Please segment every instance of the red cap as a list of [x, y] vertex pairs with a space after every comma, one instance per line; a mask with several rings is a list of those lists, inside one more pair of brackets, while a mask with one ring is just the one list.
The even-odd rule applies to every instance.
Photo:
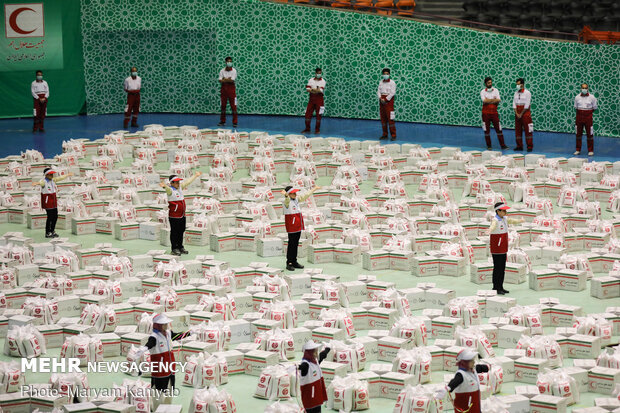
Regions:
[[45, 172], [44, 173], [45, 175], [49, 174], [53, 174], [58, 173], [55, 170], [51, 169], [49, 170], [48, 170]]
[[286, 193], [291, 194], [295, 193], [299, 191], [300, 190], [296, 188], [292, 188]]
[[177, 176], [175, 176], [168, 181], [173, 182], [183, 181], [182, 180], [182, 178]]
[[501, 203], [503, 204], [499, 205], [496, 207], [495, 208], [496, 212], [498, 210], [507, 210], [511, 208], [504, 203]]

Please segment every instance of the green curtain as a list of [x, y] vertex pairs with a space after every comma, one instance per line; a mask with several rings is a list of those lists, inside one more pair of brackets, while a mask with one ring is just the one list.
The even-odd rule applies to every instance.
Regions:
[[[49, 115], [74, 115], [85, 111], [85, 94], [82, 45], [80, 22], [80, 0], [39, 0], [43, 5], [41, 10], [34, 8], [30, 2], [26, 2], [22, 5], [14, 0], [2, 0], [2, 9], [3, 17], [1, 21], [3, 37], [0, 46], [0, 118], [29, 116], [33, 115], [33, 101], [30, 91], [30, 86], [35, 77], [35, 70], [41, 69], [50, 88], [50, 96], [47, 109]], [[9, 37], [24, 34], [34, 37]], [[32, 9], [18, 12], [20, 7]], [[8, 20], [8, 27], [4, 27]]]

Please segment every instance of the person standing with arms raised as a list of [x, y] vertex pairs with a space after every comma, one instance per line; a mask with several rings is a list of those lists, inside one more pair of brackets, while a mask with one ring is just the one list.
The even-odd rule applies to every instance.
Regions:
[[283, 204], [283, 210], [286, 230], [288, 234], [287, 260], [286, 265], [287, 270], [292, 271], [304, 268], [304, 266], [298, 263], [297, 259], [298, 247], [301, 233], [305, 228], [300, 206], [300, 202], [304, 202], [308, 198], [320, 187], [316, 186], [308, 193], [298, 198], [297, 193], [299, 189], [288, 186], [281, 192], [285, 197]]

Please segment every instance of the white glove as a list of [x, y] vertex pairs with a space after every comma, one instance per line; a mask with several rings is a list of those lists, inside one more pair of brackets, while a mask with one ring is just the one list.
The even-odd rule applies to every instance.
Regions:
[[443, 400], [447, 394], [447, 390], [445, 389], [440, 389], [442, 390], [438, 390], [435, 394], [435, 398], [438, 400]]

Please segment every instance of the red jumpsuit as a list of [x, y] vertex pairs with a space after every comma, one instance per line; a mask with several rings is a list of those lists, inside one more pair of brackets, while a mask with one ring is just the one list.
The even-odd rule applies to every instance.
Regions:
[[525, 132], [527, 148], [530, 152], [533, 148], [533, 124], [530, 111], [531, 95], [528, 89], [523, 89], [514, 93], [515, 95], [513, 102], [513, 108], [517, 110], [521, 115], [520, 119], [515, 113], [515, 135], [517, 148], [523, 148], [522, 133]]
[[49, 94], [49, 88], [47, 82], [43, 80], [39, 81], [34, 80], [31, 85], [31, 93], [33, 97], [33, 117], [34, 115], [33, 124], [33, 131], [44, 130], [44, 120], [47, 113], [47, 105]]
[[490, 135], [490, 127], [492, 123], [497, 135], [498, 140], [501, 148], [505, 148], [506, 146], [504, 141], [503, 132], [501, 127], [497, 110], [497, 103], [484, 103], [484, 99], [500, 99], [499, 91], [492, 87], [491, 90], [483, 89], [481, 92], [481, 98], [483, 101], [482, 114], [484, 137], [488, 148], [492, 146]]
[[127, 94], [127, 101], [125, 109], [124, 120], [124, 127], [127, 128], [131, 117], [131, 126], [137, 126], [137, 120], [139, 112], [140, 104], [141, 79], [138, 75], [135, 78], [130, 76], [125, 80], [124, 85], [124, 89]]
[[[324, 111], [324, 93], [309, 93], [309, 100], [305, 114], [305, 130], [309, 131], [311, 126], [311, 119], [314, 112], [316, 112], [316, 117], [315, 134], [320, 132], [321, 119]], [[315, 78], [310, 79], [306, 88], [309, 92], [309, 90], [318, 88], [324, 91], [326, 83], [324, 79], [319, 79]]]
[[221, 105], [221, 110], [220, 123], [226, 123], [226, 109], [227, 103], [229, 103], [233, 114], [233, 125], [237, 125], [238, 118], [237, 109], [236, 87], [235, 83], [237, 75], [236, 69], [227, 67], [227, 68], [221, 70], [219, 78], [221, 80], [225, 78], [233, 81], [231, 82], [222, 82], [221, 85], [220, 97]]
[[593, 152], [593, 111], [597, 109], [597, 99], [589, 93], [585, 95], [581, 94], [575, 98], [576, 120], [576, 151], [581, 151], [583, 129], [585, 128], [587, 139], [588, 152]]
[[392, 80], [382, 80], [379, 84], [377, 95], [378, 95], [379, 99], [384, 99], [388, 101], [385, 103], [380, 102], [380, 116], [382, 127], [382, 137], [388, 137], [388, 125], [389, 123], [389, 128], [392, 139], [396, 138], [394, 103], [396, 88], [395, 82]]

